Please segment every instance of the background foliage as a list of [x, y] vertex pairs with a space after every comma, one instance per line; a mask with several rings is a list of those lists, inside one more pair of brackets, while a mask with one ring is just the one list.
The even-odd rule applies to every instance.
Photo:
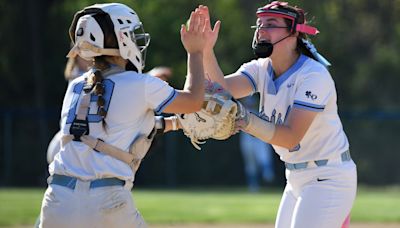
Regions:
[[[360, 182], [375, 185], [400, 184], [399, 152], [397, 154], [398, 131], [400, 124], [400, 97], [396, 93], [400, 84], [400, 0], [373, 1], [369, 0], [292, 0], [291, 4], [302, 6], [308, 13], [307, 17], [312, 24], [317, 26], [321, 32], [313, 41], [323, 55], [334, 64], [330, 71], [337, 85], [339, 109], [351, 144], [352, 154], [358, 165]], [[68, 27], [74, 13], [85, 6], [96, 2], [87, 0], [17, 0], [13, 1], [0, 1], [0, 82], [2, 86], [0, 93], [0, 185], [44, 185], [47, 167], [45, 156], [47, 144], [58, 129], [59, 114], [66, 85], [63, 75], [65, 56], [69, 49]], [[232, 73], [243, 63], [253, 58], [250, 47], [252, 36], [250, 26], [255, 23], [255, 10], [267, 1], [241, 0], [192, 0], [133, 0], [123, 2], [136, 10], [152, 38], [146, 62], [146, 71], [157, 65], [171, 66], [174, 70], [173, 87], [182, 88], [186, 69], [186, 54], [180, 42], [179, 31], [180, 25], [186, 21], [191, 10], [199, 4], [204, 4], [210, 7], [213, 23], [218, 19], [222, 21], [219, 41], [216, 47], [216, 53], [224, 73]], [[137, 179], [137, 184], [166, 186], [193, 185], [234, 185], [245, 184], [241, 158], [238, 147], [238, 138], [234, 136], [226, 142], [209, 141], [204, 147], [202, 152], [195, 151], [181, 133], [171, 133], [160, 139], [144, 163]], [[283, 184], [283, 166], [275, 157], [279, 176], [276, 185]]]

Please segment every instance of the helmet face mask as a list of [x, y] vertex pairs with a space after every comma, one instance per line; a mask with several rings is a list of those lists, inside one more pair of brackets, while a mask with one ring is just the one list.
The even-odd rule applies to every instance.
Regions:
[[[291, 22], [287, 27], [275, 27], [278, 28], [285, 28], [289, 29], [291, 34], [295, 34], [297, 32], [311, 35], [315, 35], [320, 32], [314, 27], [307, 25], [304, 15], [304, 11], [302, 9], [295, 7], [290, 7], [287, 2], [274, 1], [262, 7], [257, 9], [256, 14], [257, 18], [266, 17], [273, 17], [282, 18]], [[259, 41], [257, 36], [258, 34], [259, 26], [252, 26], [252, 28], [256, 28], [253, 38], [252, 44], [252, 48], [257, 57], [263, 58], [268, 57], [272, 54], [273, 45], [283, 40], [283, 39], [273, 44], [267, 42]]]
[[[83, 10], [76, 13], [70, 28], [70, 36], [75, 45], [68, 56], [72, 56], [78, 54], [86, 59], [103, 55], [120, 56], [133, 64], [139, 73], [141, 73], [144, 67], [146, 50], [150, 42], [150, 35], [144, 32], [143, 26], [137, 14], [130, 8], [125, 5], [117, 3], [113, 3], [109, 4], [97, 4], [87, 7]], [[101, 32], [104, 42], [107, 38], [104, 33], [106, 29], [111, 30], [114, 34], [118, 44], [118, 48], [114, 47], [105, 47], [105, 43], [93, 42], [93, 37], [89, 36], [84, 33], [97, 34], [98, 38], [94, 37], [96, 39], [101, 39]], [[82, 17], [91, 18], [97, 21], [98, 26], [92, 26], [97, 23], [86, 24], [84, 27], [82, 23], [78, 23]], [[105, 17], [105, 23], [98, 23], [96, 16], [102, 13]], [[81, 32], [83, 28], [83, 36], [78, 36]], [[84, 49], [90, 49], [90, 52]]]
[[149, 46], [150, 42], [151, 39], [149, 34], [147, 33], [145, 33], [142, 23], [141, 22], [138, 24], [129, 32], [133, 42], [135, 43], [139, 51], [140, 51], [142, 60], [141, 60], [143, 64], [142, 68], [144, 68], [144, 64], [146, 59], [147, 47]]

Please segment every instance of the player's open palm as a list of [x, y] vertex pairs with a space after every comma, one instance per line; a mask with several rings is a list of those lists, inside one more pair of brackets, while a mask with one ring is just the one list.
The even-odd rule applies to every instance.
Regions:
[[181, 32], [180, 30], [181, 36], [181, 40], [187, 52], [190, 53], [203, 52], [206, 44], [205, 27], [205, 18], [204, 16], [199, 13], [201, 12], [192, 11], [191, 15], [190, 16], [189, 23], [186, 25], [182, 25]]
[[220, 29], [221, 21], [218, 20], [215, 24], [213, 29], [211, 26], [211, 22], [210, 17], [209, 10], [207, 6], [200, 5], [196, 10], [196, 12], [200, 12], [200, 13], [205, 19], [205, 36], [207, 37], [207, 41], [205, 49], [211, 51], [214, 47], [218, 38], [219, 31]]

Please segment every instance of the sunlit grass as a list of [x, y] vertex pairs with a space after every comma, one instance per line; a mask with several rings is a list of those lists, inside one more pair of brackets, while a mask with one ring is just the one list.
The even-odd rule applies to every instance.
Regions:
[[[281, 195], [280, 190], [270, 190], [255, 194], [251, 194], [242, 189], [235, 189], [228, 188], [224, 189], [195, 189], [173, 190], [135, 189], [133, 195], [137, 206], [147, 222], [151, 224], [196, 223], [271, 223], [274, 222]], [[358, 192], [357, 198], [352, 213], [352, 222], [395, 222], [400, 223], [400, 188], [371, 188], [361, 187]], [[40, 210], [41, 201], [45, 189], [16, 189], [4, 188], [0, 190], [0, 226], [21, 225], [25, 225], [34, 224]]]

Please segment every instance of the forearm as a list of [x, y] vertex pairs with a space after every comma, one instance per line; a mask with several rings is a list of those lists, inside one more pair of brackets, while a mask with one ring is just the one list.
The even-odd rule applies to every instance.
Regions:
[[185, 83], [184, 90], [189, 92], [191, 93], [193, 97], [192, 98], [194, 102], [202, 104], [203, 99], [204, 95], [204, 75], [203, 58], [203, 54], [200, 52], [196, 52], [198, 53], [194, 53], [188, 54], [188, 62], [187, 75]]
[[292, 128], [289, 126], [279, 125], [275, 125], [276, 129], [275, 128], [275, 133], [273, 137], [270, 141], [271, 144], [286, 148], [290, 150], [291, 149], [297, 146], [300, 142], [302, 138], [303, 137], [299, 137], [298, 133]]
[[299, 143], [301, 139], [296, 133], [293, 128], [283, 125], [276, 125], [273, 123], [264, 120], [252, 113], [251, 112], [248, 125], [242, 130], [268, 143], [290, 149], [295, 147]]
[[208, 77], [213, 81], [219, 83], [223, 88], [228, 89], [227, 83], [226, 82], [224, 78], [224, 74], [221, 69], [218, 63], [218, 61], [213, 50], [209, 50], [211, 51], [206, 51], [204, 54], [203, 60], [205, 71]]

